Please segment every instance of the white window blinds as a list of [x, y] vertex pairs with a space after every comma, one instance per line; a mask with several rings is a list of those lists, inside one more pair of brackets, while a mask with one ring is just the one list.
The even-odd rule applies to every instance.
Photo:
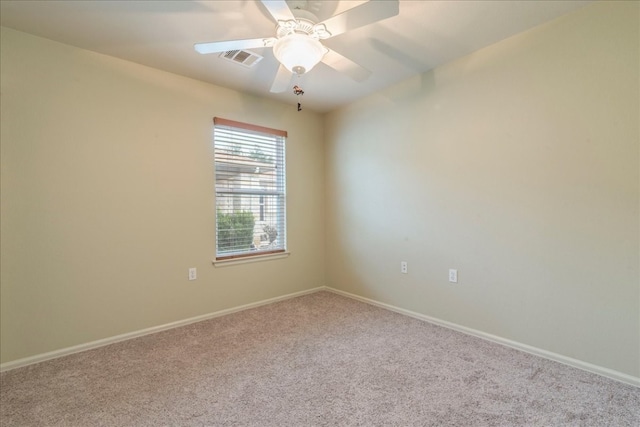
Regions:
[[216, 259], [220, 260], [286, 251], [285, 148], [286, 132], [215, 117], [214, 122], [214, 140], [216, 195]]

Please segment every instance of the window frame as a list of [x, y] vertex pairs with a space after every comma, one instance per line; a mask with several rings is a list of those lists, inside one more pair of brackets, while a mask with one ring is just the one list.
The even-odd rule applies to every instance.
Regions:
[[[231, 264], [242, 262], [258, 261], [288, 256], [287, 244], [286, 169], [286, 140], [288, 135], [286, 131], [271, 128], [222, 118], [214, 117], [213, 141], [214, 161], [215, 213], [215, 252], [214, 265]], [[275, 189], [258, 190], [254, 188], [239, 188], [229, 189], [218, 185], [218, 174], [217, 167], [219, 163], [219, 152], [216, 148], [216, 133], [219, 128], [224, 128], [227, 133], [236, 130], [240, 133], [253, 133], [261, 136], [274, 137], [274, 147], [276, 159]], [[220, 253], [219, 248], [219, 198], [230, 195], [241, 196], [258, 197], [258, 215], [264, 215], [264, 200], [271, 196], [276, 196], [277, 212], [274, 217], [280, 241], [276, 248], [263, 250], [253, 249], [227, 253]]]

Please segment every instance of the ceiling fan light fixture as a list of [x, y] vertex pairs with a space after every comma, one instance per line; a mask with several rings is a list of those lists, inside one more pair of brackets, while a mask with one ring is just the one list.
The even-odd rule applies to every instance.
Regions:
[[302, 74], [311, 70], [317, 63], [321, 61], [327, 50], [318, 40], [308, 35], [304, 34], [293, 33], [278, 39], [273, 46], [273, 53], [280, 63], [293, 73]]

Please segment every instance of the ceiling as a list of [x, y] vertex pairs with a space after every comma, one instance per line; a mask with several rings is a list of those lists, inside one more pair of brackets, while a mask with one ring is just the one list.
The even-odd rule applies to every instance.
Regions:
[[[269, 47], [251, 50], [265, 57], [251, 69], [223, 59], [217, 54], [202, 55], [193, 50], [194, 43], [275, 36], [275, 24], [265, 7], [258, 1], [250, 0], [225, 1], [67, 1], [1, 0], [0, 5], [0, 25], [46, 38], [229, 88], [294, 104], [299, 101], [293, 91], [275, 94], [269, 91], [279, 66]], [[357, 82], [321, 63], [303, 76], [294, 78], [293, 82], [304, 89], [303, 107], [319, 112], [326, 112], [506, 38], [556, 18], [591, 2], [578, 0], [492, 1], [416, 1], [400, 0], [398, 15], [336, 36], [323, 41], [326, 46], [371, 71], [369, 78], [362, 82]], [[296, 1], [297, 5], [312, 8], [320, 21], [361, 4], [365, 1]]]

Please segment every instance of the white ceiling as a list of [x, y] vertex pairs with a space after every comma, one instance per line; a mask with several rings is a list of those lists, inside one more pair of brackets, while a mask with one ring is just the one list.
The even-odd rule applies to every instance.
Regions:
[[[226, 87], [295, 104], [298, 100], [291, 90], [277, 95], [269, 92], [278, 64], [269, 48], [252, 49], [265, 58], [252, 69], [222, 59], [216, 54], [202, 55], [194, 51], [193, 43], [275, 36], [275, 23], [262, 4], [253, 0], [221, 1], [65, 1], [1, 0], [0, 5], [0, 25], [72, 45]], [[321, 112], [326, 112], [419, 73], [423, 72], [582, 7], [591, 2], [578, 0], [494, 1], [408, 1], [400, 0], [398, 16], [362, 27], [323, 41], [325, 45], [370, 70], [372, 75], [364, 82], [356, 82], [321, 63], [308, 73], [294, 80], [306, 91], [301, 100], [305, 108]], [[364, 1], [297, 1], [321, 10], [315, 14], [322, 20], [362, 3]]]

